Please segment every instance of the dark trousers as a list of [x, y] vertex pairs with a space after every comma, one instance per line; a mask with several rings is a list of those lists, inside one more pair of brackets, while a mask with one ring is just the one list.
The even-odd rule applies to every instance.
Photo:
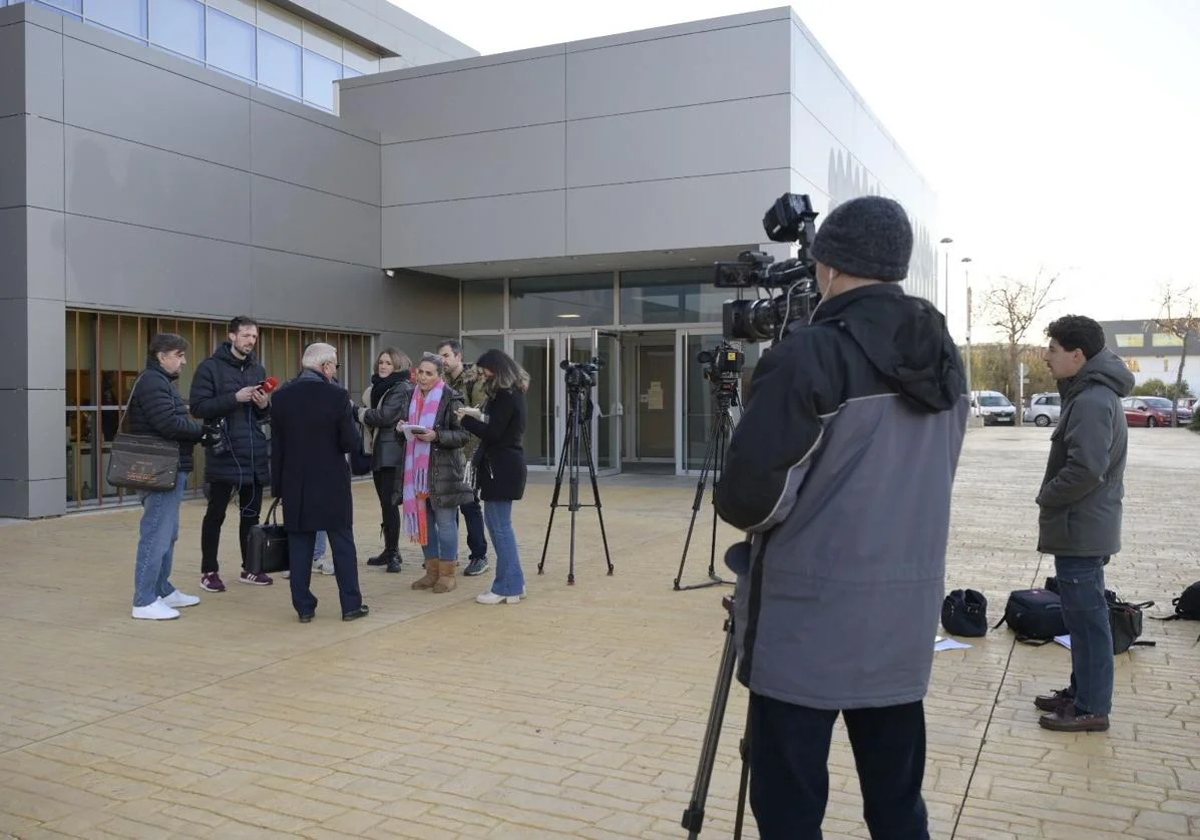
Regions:
[[384, 467], [373, 472], [374, 483], [381, 509], [385, 550], [398, 551], [399, 537], [401, 523], [398, 505], [392, 503], [393, 494], [396, 489], [397, 468], [393, 467]]
[[467, 533], [467, 542], [470, 559], [483, 558], [487, 555], [488, 545], [483, 514], [477, 492], [472, 502], [460, 506], [459, 510], [465, 520]]
[[[762, 840], [819, 840], [828, 797], [828, 759], [833, 727], [839, 712], [801, 707], [754, 694], [750, 697], [750, 800]], [[927, 811], [921, 795], [925, 758], [925, 726], [922, 702], [896, 706], [847, 710], [843, 714], [854, 755], [864, 803], [864, 815], [872, 840], [929, 840]]]
[[263, 485], [256, 481], [240, 485], [224, 482], [209, 482], [208, 506], [202, 523], [201, 542], [201, 573], [205, 574], [219, 571], [218, 554], [221, 529], [225, 520], [227, 508], [234, 492], [238, 491], [239, 517], [239, 544], [243, 570], [246, 565], [246, 553], [248, 534], [259, 521], [263, 494]]
[[[318, 601], [311, 591], [312, 559], [316, 536], [316, 532], [288, 532], [288, 545], [291, 595], [294, 607], [299, 615], [314, 614]], [[333, 561], [342, 614], [356, 610], [363, 604], [359, 584], [356, 551], [352, 529], [327, 530]]]

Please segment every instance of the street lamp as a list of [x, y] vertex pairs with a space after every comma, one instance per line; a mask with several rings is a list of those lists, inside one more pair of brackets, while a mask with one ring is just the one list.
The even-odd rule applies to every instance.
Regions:
[[[948, 265], [949, 257], [949, 248], [944, 248], [944, 262], [945, 308], [944, 313], [948, 318], [949, 310], [949, 269]], [[944, 246], [952, 244], [954, 240], [949, 237], [945, 237], [940, 240], [940, 244]]]
[[966, 382], [969, 398], [972, 390], [971, 363], [971, 332], [972, 298], [971, 289], [969, 281], [969, 264], [973, 261], [968, 255], [960, 259], [964, 266], [966, 293], [966, 362], [965, 366]]

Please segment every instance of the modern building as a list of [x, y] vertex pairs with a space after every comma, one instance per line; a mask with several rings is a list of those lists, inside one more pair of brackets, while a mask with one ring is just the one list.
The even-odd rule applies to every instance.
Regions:
[[1182, 361], [1184, 367], [1183, 381], [1188, 382], [1190, 370], [1192, 393], [1200, 393], [1200, 334], [1193, 332], [1185, 339], [1157, 327], [1153, 318], [1141, 320], [1106, 321], [1100, 322], [1105, 331], [1106, 345], [1124, 360], [1134, 375], [1136, 384], [1140, 385], [1152, 379], [1158, 379], [1169, 385], [1175, 384]]
[[193, 364], [221, 343], [229, 316], [250, 313], [263, 324], [260, 352], [272, 376], [292, 375], [304, 343], [325, 339], [340, 347], [346, 385], [361, 392], [377, 350], [393, 344], [415, 355], [447, 336], [461, 335], [469, 356], [494, 345], [510, 350], [533, 374], [527, 450], [533, 466], [556, 469], [568, 408], [559, 363], [602, 357], [592, 429], [598, 467], [606, 473], [646, 465], [678, 473], [699, 468], [712, 418], [709, 393], [694, 356], [717, 342], [726, 292], [712, 287], [713, 263], [752, 249], [787, 257], [789, 248], [764, 240], [762, 213], [783, 192], [806, 192], [822, 214], [846, 198], [870, 192], [892, 195], [908, 208], [919, 236], [908, 289], [941, 304], [935, 262], [936, 196], [790, 8], [785, 8], [485, 57], [382, 0], [62, 0], [12, 4], [0, 10], [0, 337], [13, 361], [0, 374], [0, 516], [37, 517], [124, 501], [103, 479], [106, 452], [150, 334], [173, 330], [191, 339]]

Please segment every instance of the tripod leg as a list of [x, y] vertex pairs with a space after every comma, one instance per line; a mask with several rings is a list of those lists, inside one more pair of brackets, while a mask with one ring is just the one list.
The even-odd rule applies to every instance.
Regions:
[[716, 447], [712, 500], [713, 514], [710, 560], [708, 571], [709, 578], [715, 581], [722, 581], [715, 573], [716, 540], [718, 521], [715, 505], [715, 487], [721, 476], [732, 422], [729, 412], [725, 410], [718, 422], [718, 427], [715, 435]]
[[742, 763], [739, 786], [738, 799], [733, 840], [741, 840], [744, 820], [750, 770], [748, 754], [750, 733], [750, 711], [748, 707], [743, 737], [739, 745], [739, 751]]
[[[705, 458], [697, 485], [692, 511], [678, 571], [673, 584], [674, 590], [680, 591], [680, 584], [697, 517], [700, 507], [710, 468], [715, 459], [715, 445], [717, 441], [715, 434], [706, 448]], [[715, 523], [714, 525], [714, 541], [715, 539]]]
[[568, 415], [568, 437], [570, 452], [569, 476], [570, 492], [570, 545], [568, 585], [574, 585], [574, 573], [576, 522], [576, 517], [579, 506], [579, 434], [576, 424], [577, 415], [574, 406]]
[[568, 441], [564, 441], [563, 451], [560, 455], [558, 469], [550, 507], [551, 509], [541, 558], [537, 567], [537, 574], [542, 575], [556, 509], [558, 505], [566, 461]]
[[602, 508], [595, 467], [592, 458], [591, 437], [590, 428], [585, 427], [582, 431], [585, 454], [587, 458], [589, 473], [594, 496], [595, 507], [597, 512], [602, 540], [607, 566], [607, 574], [612, 577], [614, 570], [609, 551], [603, 519]]

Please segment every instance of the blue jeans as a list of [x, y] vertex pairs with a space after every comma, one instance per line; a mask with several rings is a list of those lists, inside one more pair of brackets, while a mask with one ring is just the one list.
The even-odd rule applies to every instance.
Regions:
[[139, 538], [136, 556], [134, 607], [147, 606], [176, 590], [169, 581], [173, 560], [173, 550], [179, 534], [180, 509], [189, 474], [185, 472], [178, 472], [174, 490], [138, 493], [144, 511], [139, 526]]
[[497, 595], [508, 596], [521, 595], [525, 589], [525, 581], [520, 562], [519, 552], [512, 524], [512, 501], [489, 501], [484, 503], [484, 517], [496, 556], [495, 578], [490, 591]]
[[326, 553], [328, 542], [327, 531], [316, 531], [315, 542], [312, 561], [323, 559]]
[[1104, 557], [1055, 556], [1055, 564], [1064, 621], [1071, 640], [1072, 673], [1070, 683], [1077, 714], [1111, 714], [1114, 679], [1114, 661], [1110, 611], [1105, 596]]
[[458, 507], [442, 508], [435, 508], [429, 499], [426, 503], [428, 541], [422, 548], [425, 560], [457, 560], [458, 544]]

